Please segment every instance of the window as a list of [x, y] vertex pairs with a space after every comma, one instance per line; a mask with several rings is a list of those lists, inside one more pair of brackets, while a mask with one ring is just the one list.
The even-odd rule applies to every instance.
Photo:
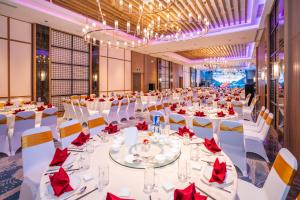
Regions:
[[165, 89], [169, 89], [170, 87], [170, 73], [171, 63], [168, 61], [160, 59], [158, 59], [158, 74], [159, 88], [160, 90]]

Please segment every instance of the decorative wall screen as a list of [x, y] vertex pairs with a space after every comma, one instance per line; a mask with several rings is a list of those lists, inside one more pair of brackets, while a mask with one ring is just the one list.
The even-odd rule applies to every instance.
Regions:
[[52, 31], [51, 52], [51, 94], [52, 104], [57, 107], [61, 111], [63, 110], [62, 101], [63, 98], [74, 95], [90, 94], [89, 87], [90, 72], [89, 63], [89, 48], [82, 38], [74, 35], [69, 34], [55, 30]]
[[170, 87], [170, 62], [165, 60], [159, 59], [158, 60], [158, 65], [159, 85], [159, 89], [169, 89]]

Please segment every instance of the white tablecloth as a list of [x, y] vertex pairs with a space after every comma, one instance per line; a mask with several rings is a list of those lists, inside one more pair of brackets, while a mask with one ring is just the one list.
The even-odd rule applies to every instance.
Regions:
[[[137, 200], [149, 200], [149, 196], [143, 192], [144, 176], [144, 169], [134, 169], [119, 165], [112, 160], [109, 155], [109, 150], [112, 142], [112, 138], [108, 143], [101, 143], [99, 138], [95, 136], [95, 144], [99, 144], [95, 148], [94, 153], [90, 154], [91, 162], [90, 169], [77, 171], [72, 175], [78, 175], [81, 179], [81, 187], [85, 185], [87, 186], [87, 192], [97, 187], [98, 175], [98, 167], [100, 164], [107, 163], [109, 164], [109, 185], [101, 191], [97, 190], [84, 197], [83, 199], [92, 200], [104, 200], [108, 191], [118, 196], [121, 188], [128, 188], [130, 192], [130, 196], [125, 198], [133, 198]], [[156, 191], [151, 194], [153, 200], [173, 200], [174, 190], [167, 192], [161, 186], [166, 183], [172, 183], [177, 188], [183, 189], [189, 185], [189, 182], [181, 183], [177, 177], [177, 161], [162, 168], [155, 169], [155, 179]], [[201, 171], [190, 169], [191, 178], [190, 181], [194, 183], [199, 187], [217, 199], [235, 199], [237, 188], [237, 175], [234, 167], [232, 167], [233, 180], [233, 184], [225, 188], [232, 193], [228, 193], [212, 186], [205, 185], [199, 178], [203, 175]], [[49, 180], [48, 176], [43, 176], [41, 181], [40, 190], [40, 199], [46, 199], [44, 195], [43, 186]], [[208, 156], [200, 151], [200, 159], [205, 160], [210, 160], [214, 161], [217, 157], [213, 156]], [[189, 158], [189, 146], [182, 146], [182, 156]], [[190, 166], [197, 165], [207, 166], [206, 162], [199, 161], [195, 162], [190, 160]], [[226, 155], [219, 156], [219, 160], [226, 160], [226, 163], [232, 165], [232, 163]], [[92, 174], [93, 179], [87, 182], [82, 179], [85, 174]], [[76, 195], [69, 199], [76, 199]], [[79, 152], [75, 157], [79, 157]]]

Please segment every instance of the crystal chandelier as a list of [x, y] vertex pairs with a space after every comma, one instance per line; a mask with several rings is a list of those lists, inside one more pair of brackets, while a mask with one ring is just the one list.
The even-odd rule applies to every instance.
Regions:
[[[134, 25], [130, 20], [127, 20], [125, 29], [119, 26], [119, 21], [115, 18], [113, 26], [108, 26], [102, 11], [100, 0], [96, 0], [98, 9], [99, 22], [89, 23], [87, 19], [85, 26], [82, 29], [83, 37], [86, 42], [95, 45], [106, 43], [109, 47], [112, 46], [128, 48], [134, 48], [147, 45], [151, 42], [160, 41], [176, 41], [189, 39], [201, 36], [209, 31], [209, 26], [210, 24], [207, 18], [199, 15], [194, 17], [192, 13], [187, 14], [188, 18], [184, 18], [180, 13], [177, 14], [177, 18], [171, 20], [171, 10], [178, 0], [142, 0], [139, 6], [134, 6], [130, 3], [125, 4], [124, 0], [117, 0], [118, 3], [113, 4], [112, 7], [129, 16], [137, 16], [137, 21]], [[203, 30], [198, 30], [195, 32], [186, 32], [181, 29], [181, 24], [185, 23], [193, 24], [196, 26], [201, 26]], [[121, 35], [125, 33], [134, 36], [130, 41], [123, 39], [117, 39], [116, 35]], [[98, 33], [109, 33], [112, 39], [104, 39], [103, 35]], [[162, 23], [161, 13], [165, 14], [166, 18]], [[147, 24], [144, 20], [147, 16], [148, 22]]]

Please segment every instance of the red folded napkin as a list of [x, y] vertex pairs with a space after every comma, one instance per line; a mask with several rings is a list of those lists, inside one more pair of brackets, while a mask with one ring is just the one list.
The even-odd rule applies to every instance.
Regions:
[[181, 109], [176, 113], [181, 114], [185, 114], [187, 112], [185, 110]]
[[100, 97], [99, 102], [104, 102], [106, 100], [102, 98], [101, 99]]
[[6, 102], [5, 106], [13, 106], [13, 103], [7, 102]]
[[205, 117], [206, 115], [205, 116], [204, 112], [198, 111], [199, 112], [195, 112], [194, 116], [201, 117]]
[[111, 98], [108, 100], [113, 101], [114, 101], [114, 98]]
[[228, 111], [229, 115], [234, 115], [235, 113], [234, 109], [232, 108], [234, 107], [229, 107]]
[[208, 198], [205, 196], [199, 194], [201, 193], [197, 193], [195, 188], [195, 184], [193, 183], [184, 189], [176, 189], [174, 192], [174, 200], [205, 200]]
[[217, 112], [217, 116], [220, 117], [224, 117], [226, 115], [222, 112], [224, 111], [219, 111], [221, 112]]
[[119, 97], [118, 100], [122, 100], [123, 98], [124, 97]]
[[15, 110], [14, 110], [13, 114], [16, 114], [20, 112], [25, 111], [25, 109], [17, 109]]
[[89, 98], [88, 101], [93, 102], [95, 100], [93, 98]]
[[24, 104], [26, 105], [30, 105], [31, 103], [31, 101], [25, 101]]
[[62, 166], [62, 165], [69, 155], [67, 148], [66, 148], [62, 150], [58, 148], [56, 148], [56, 150], [52, 160], [49, 166]]
[[47, 106], [48, 108], [52, 108], [53, 107], [52, 104], [49, 103]]
[[180, 128], [178, 128], [178, 133], [177, 134], [181, 136], [184, 136], [184, 134], [188, 133], [190, 137], [190, 138], [194, 136], [194, 133], [189, 130], [185, 125], [184, 127]]
[[128, 199], [120, 198], [116, 196], [111, 193], [108, 192], [106, 198], [106, 200], [135, 200], [133, 199]]
[[205, 138], [205, 139], [204, 143], [203, 143], [206, 148], [213, 153], [220, 152], [221, 150], [216, 143], [213, 137], [211, 140]]
[[75, 145], [76, 146], [80, 146], [87, 142], [89, 140], [90, 136], [90, 134], [87, 134], [87, 135], [82, 132], [81, 132], [78, 137], [74, 140], [73, 140], [71, 144]]
[[227, 98], [226, 101], [229, 102], [231, 101], [231, 98]]
[[218, 159], [219, 158], [217, 158], [214, 163], [212, 174], [211, 178], [210, 178], [209, 182], [216, 182], [220, 184], [222, 184], [224, 182], [226, 175], [227, 170], [226, 167], [226, 162], [224, 162], [220, 163]]
[[145, 120], [144, 122], [140, 123], [139, 122], [136, 126], [138, 130], [144, 130], [142, 131], [148, 130], [148, 125]]
[[37, 106], [37, 111], [41, 111], [45, 110], [45, 107], [41, 106], [39, 106], [38, 108]]
[[59, 196], [65, 192], [68, 192], [73, 190], [73, 189], [70, 184], [70, 180], [68, 175], [63, 168], [60, 168], [58, 172], [54, 173], [53, 175], [49, 175], [50, 183], [53, 189], [55, 196]]
[[237, 96], [235, 99], [235, 101], [239, 101], [240, 100]]
[[117, 125], [109, 124], [106, 128], [105, 126], [105, 130], [110, 134], [111, 134], [115, 133], [119, 131], [118, 128], [118, 126]]
[[220, 99], [219, 98], [215, 98], [214, 101], [219, 101]]

